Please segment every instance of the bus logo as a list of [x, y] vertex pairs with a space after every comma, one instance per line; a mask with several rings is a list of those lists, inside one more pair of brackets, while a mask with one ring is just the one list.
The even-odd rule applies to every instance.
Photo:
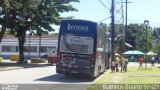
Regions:
[[68, 30], [77, 31], [88, 31], [88, 26], [76, 25], [71, 25], [69, 22], [68, 24]]

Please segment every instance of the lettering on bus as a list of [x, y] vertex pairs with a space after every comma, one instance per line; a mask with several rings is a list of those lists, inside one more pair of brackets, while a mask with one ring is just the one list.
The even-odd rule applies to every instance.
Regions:
[[88, 31], [88, 26], [76, 25], [71, 25], [69, 22], [68, 24], [68, 30], [83, 31]]
[[72, 37], [71, 40], [72, 44], [82, 44], [82, 41], [80, 37], [76, 36]]

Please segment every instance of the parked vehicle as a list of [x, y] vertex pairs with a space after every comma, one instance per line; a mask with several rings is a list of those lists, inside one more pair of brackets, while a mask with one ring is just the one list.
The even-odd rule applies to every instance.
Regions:
[[110, 66], [109, 65], [109, 60], [107, 55], [109, 49], [108, 48], [108, 38], [105, 32], [101, 26], [100, 26], [95, 22], [83, 20], [62, 20], [61, 22], [58, 41], [57, 57], [56, 72], [58, 73], [62, 73], [66, 74], [71, 73], [81, 73], [86, 74], [91, 76], [96, 77], [106, 70], [106, 67]]

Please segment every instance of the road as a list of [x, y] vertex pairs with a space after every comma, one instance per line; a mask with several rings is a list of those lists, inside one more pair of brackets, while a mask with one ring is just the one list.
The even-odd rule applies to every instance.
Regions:
[[[0, 74], [0, 84], [3, 84], [0, 87], [2, 87], [9, 87], [4, 85], [7, 84], [12, 85], [10, 86], [18, 85], [19, 89], [15, 89], [18, 90], [22, 90], [22, 89], [19, 88], [23, 88], [23, 90], [62, 90], [66, 89], [64, 90], [85, 90], [85, 88], [91, 84], [94, 80], [93, 79], [86, 76], [75, 75], [68, 77], [62, 74], [57, 74], [55, 70], [55, 66], [44, 66], [40, 67], [28, 68], [20, 69], [5, 71], [1, 71]], [[30, 87], [29, 89], [27, 88]], [[2, 89], [0, 88], [0, 90]]]
[[[69, 77], [66, 76], [62, 74], [57, 74], [55, 70], [56, 67], [54, 66], [40, 66], [42, 67], [38, 67], [26, 68], [13, 70], [5, 71], [0, 71], [0, 90], [86, 90], [87, 87], [95, 81], [95, 80], [86, 76], [82, 75], [73, 75]], [[128, 66], [137, 66], [138, 69], [138, 63], [129, 62]], [[147, 66], [150, 66], [149, 62]], [[156, 67], [159, 64], [155, 64]], [[12, 88], [12, 89], [8, 89], [8, 88]], [[13, 89], [14, 87], [16, 89]]]

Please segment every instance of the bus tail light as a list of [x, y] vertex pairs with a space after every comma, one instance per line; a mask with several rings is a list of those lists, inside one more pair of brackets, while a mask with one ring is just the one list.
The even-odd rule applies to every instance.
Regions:
[[95, 56], [93, 55], [91, 55], [91, 63], [94, 64], [95, 62]]
[[57, 52], [57, 62], [61, 61], [60, 60], [60, 52]]

